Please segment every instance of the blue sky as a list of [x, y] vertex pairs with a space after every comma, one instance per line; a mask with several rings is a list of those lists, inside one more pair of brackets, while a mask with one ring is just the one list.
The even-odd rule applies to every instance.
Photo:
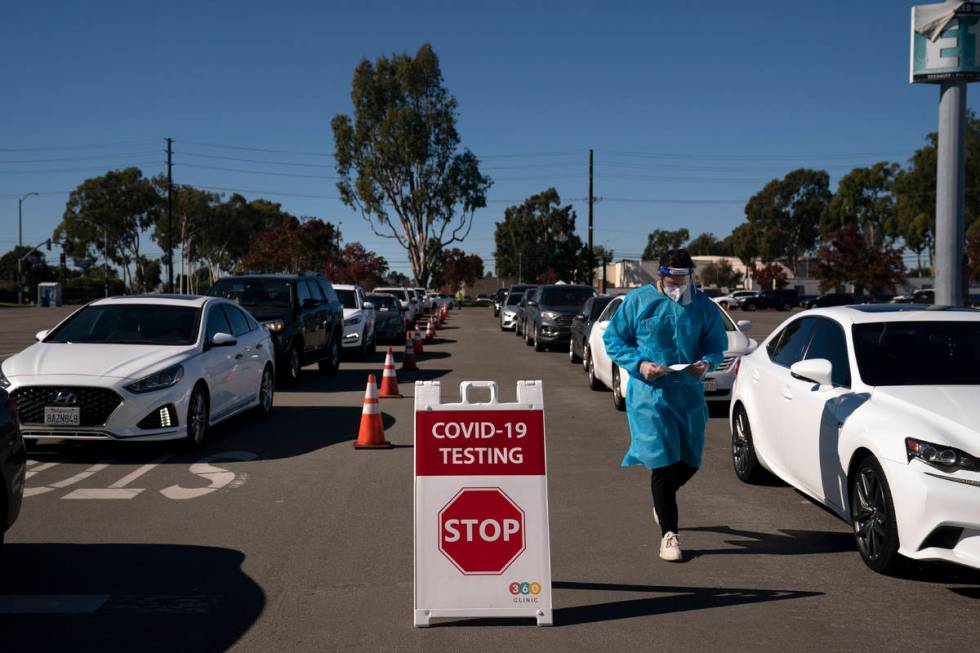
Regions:
[[723, 236], [743, 220], [744, 201], [768, 180], [801, 165], [827, 169], [835, 180], [853, 167], [880, 160], [905, 161], [937, 122], [938, 88], [907, 83], [910, 3], [881, 0], [801, 2], [750, 1], [564, 2], [175, 2], [164, 4], [101, 1], [94, 3], [5, 1], [0, 7], [0, 251], [13, 246], [17, 237], [17, 195], [32, 191], [47, 193], [24, 201], [25, 242], [48, 237], [62, 215], [68, 190], [111, 167], [136, 164], [149, 176], [164, 171], [163, 137], [175, 138], [175, 183], [255, 191], [243, 194], [280, 201], [288, 211], [341, 223], [345, 241], [358, 240], [388, 258], [396, 270], [409, 271], [407, 256], [394, 242], [374, 238], [360, 216], [336, 200], [332, 154], [331, 116], [350, 111], [351, 72], [361, 58], [414, 50], [430, 41], [440, 58], [447, 86], [459, 101], [462, 143], [476, 153], [495, 183], [463, 249], [481, 254], [492, 268], [493, 227], [506, 207], [552, 185], [574, 204], [584, 239], [587, 213], [587, 149], [595, 149], [596, 243], [613, 247], [619, 256], [639, 256], [650, 229], [684, 227]]

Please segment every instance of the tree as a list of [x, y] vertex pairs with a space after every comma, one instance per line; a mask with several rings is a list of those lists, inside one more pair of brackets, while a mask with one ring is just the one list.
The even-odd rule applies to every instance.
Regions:
[[615, 254], [614, 250], [603, 245], [594, 245], [593, 250], [594, 265], [600, 265], [603, 258], [609, 263], [613, 260]]
[[892, 183], [899, 170], [899, 164], [880, 162], [870, 167], [854, 169], [840, 180], [837, 190], [821, 216], [821, 231], [825, 237], [836, 232], [850, 223], [856, 224], [857, 232], [867, 238], [870, 249], [880, 249], [897, 234], [895, 199], [891, 192]]
[[760, 268], [756, 269], [754, 276], [759, 288], [767, 290], [775, 288], [780, 289], [788, 285], [788, 277], [784, 268], [776, 263], [767, 263]]
[[[543, 192], [532, 196], [519, 205], [505, 209], [503, 221], [497, 222], [494, 236], [496, 248], [494, 253], [498, 275], [518, 278], [523, 281], [550, 278], [569, 280], [584, 278], [588, 272], [588, 263], [583, 261], [583, 244], [575, 232], [576, 213], [571, 205], [561, 206], [560, 196], [553, 187]], [[550, 269], [551, 273], [546, 277], [541, 276]]]
[[483, 276], [484, 263], [481, 257], [475, 254], [467, 255], [462, 249], [454, 248], [447, 253], [444, 260], [443, 269], [444, 286], [451, 292], [455, 291], [466, 285], [472, 285], [475, 281]]
[[335, 283], [358, 284], [366, 288], [373, 288], [382, 284], [385, 274], [388, 270], [388, 263], [384, 258], [379, 256], [373, 251], [368, 250], [359, 242], [351, 242], [344, 246], [337, 257], [327, 262], [322, 269], [323, 274]]
[[[108, 171], [105, 175], [85, 180], [70, 194], [62, 220], [54, 232], [54, 239], [62, 242], [67, 255], [74, 257], [88, 257], [95, 250], [122, 268], [127, 286], [137, 291], [147, 290], [143, 284], [147, 277], [142, 267], [148, 259], [141, 255], [143, 234], [157, 219], [160, 206], [160, 199], [149, 179], [145, 179], [138, 168], [131, 167], [122, 170]], [[103, 237], [108, 234], [108, 249]]]
[[716, 263], [710, 263], [701, 270], [700, 275], [702, 282], [707, 286], [731, 288], [736, 288], [742, 281], [744, 275], [734, 270], [729, 262], [724, 259]]
[[337, 185], [343, 202], [359, 211], [377, 236], [395, 239], [407, 251], [418, 285], [427, 285], [434, 253], [429, 247], [430, 240], [437, 241], [439, 250], [468, 236], [475, 210], [486, 206], [486, 193], [492, 182], [480, 172], [477, 158], [468, 150], [459, 151], [460, 138], [456, 128], [457, 102], [444, 85], [438, 58], [430, 45], [425, 43], [413, 57], [406, 53], [378, 58], [373, 64], [365, 59], [355, 68], [352, 84], [353, 117], [339, 113], [332, 120], [337, 171], [341, 178]]
[[978, 220], [967, 235], [966, 243], [966, 247], [969, 277], [976, 282], [980, 282], [980, 220]]
[[411, 285], [411, 279], [406, 275], [400, 272], [392, 270], [385, 275], [383, 282], [385, 286], [396, 287], [407, 287]]
[[745, 222], [734, 229], [732, 233], [724, 240], [731, 249], [732, 253], [740, 259], [750, 270], [756, 258], [759, 256], [759, 241], [758, 226], [752, 223]]
[[784, 257], [793, 270], [799, 257], [813, 248], [818, 236], [821, 216], [831, 197], [829, 186], [829, 176], [826, 172], [809, 169], [796, 169], [781, 179], [774, 179], [748, 201], [744, 210], [748, 221], [755, 227], [760, 258], [768, 262]]
[[[224, 226], [213, 224], [222, 198], [219, 194], [200, 190], [189, 185], [173, 185], [173, 242], [176, 256], [180, 259], [176, 264], [175, 280], [180, 280], [178, 286], [182, 291], [191, 292], [191, 287], [185, 283], [195, 264], [210, 261], [212, 283], [216, 279], [217, 260], [224, 257], [208, 249], [214, 244], [213, 237]], [[168, 248], [171, 241], [171, 221], [165, 211], [160, 211], [153, 229], [153, 238], [165, 253], [162, 262], [166, 262]], [[162, 200], [166, 195], [168, 181], [166, 175], [160, 175], [152, 180]], [[251, 236], [242, 234], [244, 242], [251, 242]], [[236, 201], [245, 201], [240, 195], [236, 195]], [[242, 224], [234, 224], [234, 228], [242, 228]], [[228, 215], [222, 215], [222, 219], [228, 219]]]
[[647, 244], [642, 255], [643, 260], [658, 260], [667, 250], [680, 248], [689, 240], [690, 234], [686, 228], [682, 228], [675, 231], [657, 229], [648, 234], [648, 239]]
[[822, 292], [839, 287], [850, 282], [854, 284], [856, 292], [860, 293], [869, 290], [873, 292], [894, 292], [896, 285], [903, 283], [905, 279], [904, 265], [902, 261], [902, 249], [882, 246], [874, 247], [872, 239], [862, 232], [855, 222], [848, 222], [844, 227], [828, 235], [817, 253], [818, 265], [817, 275], [821, 280], [820, 287]]
[[718, 239], [711, 233], [706, 232], [692, 239], [685, 247], [692, 256], [729, 256], [733, 255], [728, 242]]
[[314, 218], [308, 218], [302, 221], [293, 218], [285, 224], [277, 228], [258, 235], [249, 253], [242, 257], [241, 266], [245, 271], [271, 273], [321, 270], [337, 258], [337, 232], [333, 224]]
[[34, 297], [33, 288], [40, 282], [57, 280], [57, 273], [56, 269], [47, 265], [44, 254], [39, 251], [32, 252], [31, 246], [17, 246], [0, 257], [0, 280], [4, 281], [17, 282], [18, 260], [30, 253], [21, 265], [21, 272], [23, 276], [23, 287], [27, 292], [29, 297]]

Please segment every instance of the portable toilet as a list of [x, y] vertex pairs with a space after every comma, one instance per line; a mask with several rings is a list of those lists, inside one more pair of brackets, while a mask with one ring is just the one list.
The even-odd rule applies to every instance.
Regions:
[[62, 306], [62, 285], [57, 282], [42, 282], [38, 284], [38, 307]]

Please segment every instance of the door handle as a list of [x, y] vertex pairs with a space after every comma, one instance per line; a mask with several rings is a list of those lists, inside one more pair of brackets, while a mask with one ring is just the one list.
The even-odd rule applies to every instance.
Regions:
[[785, 399], [789, 400], [793, 400], [793, 395], [791, 390], [788, 386], [784, 386], [783, 390], [782, 391], [782, 395]]
[[263, 348], [263, 344], [262, 343], [258, 343], [256, 346], [256, 349], [261, 349]]
[[756, 370], [753, 370], [752, 377], [753, 381], [758, 382], [760, 378], [760, 373], [757, 368]]

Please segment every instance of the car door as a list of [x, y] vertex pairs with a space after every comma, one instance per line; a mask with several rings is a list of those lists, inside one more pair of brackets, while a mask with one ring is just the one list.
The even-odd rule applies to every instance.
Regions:
[[243, 356], [239, 344], [228, 346], [215, 346], [210, 343], [216, 333], [234, 334], [220, 303], [214, 303], [209, 306], [205, 324], [205, 334], [204, 349], [201, 358], [210, 397], [210, 415], [212, 419], [220, 418], [229, 411], [235, 392], [234, 384], [235, 372]]
[[605, 384], [611, 388], [612, 382], [612, 361], [607, 353], [603, 338], [604, 334], [608, 327], [610, 321], [622, 303], [622, 298], [617, 298], [608, 305], [594, 326], [590, 338], [590, 346], [596, 376]]
[[376, 313], [374, 308], [365, 308], [365, 303], [368, 303], [362, 288], [358, 287], [355, 290], [357, 300], [357, 304], [361, 311], [364, 321], [363, 342], [368, 343], [375, 341], [375, 331]]
[[850, 392], [851, 372], [844, 329], [836, 321], [825, 317], [815, 317], [813, 331], [802, 360], [825, 359], [832, 364], [832, 388], [820, 387], [811, 382], [791, 376], [783, 390], [787, 411], [795, 420], [793, 429], [784, 434], [787, 439], [788, 450], [792, 449], [793, 465], [805, 490], [817, 498], [829, 502], [839, 509], [843, 508], [846, 484], [838, 453], [839, 433], [847, 416], [863, 401]]
[[793, 414], [792, 392], [790, 387], [793, 380], [789, 369], [792, 364], [802, 359], [813, 332], [815, 317], [804, 317], [789, 322], [767, 345], [765, 354], [751, 370], [746, 369], [752, 385], [752, 429], [756, 447], [775, 473], [788, 482], [797, 484], [799, 477], [796, 468], [798, 457], [798, 438], [793, 435], [799, 427], [799, 418]]
[[237, 342], [241, 358], [236, 358], [237, 364], [233, 372], [234, 377], [232, 381], [235, 396], [231, 401], [232, 406], [239, 407], [256, 399], [265, 358], [262, 352], [264, 345], [258, 329], [253, 330], [248, 319], [238, 307], [228, 304], [222, 306]]
[[573, 352], [577, 355], [581, 353], [583, 341], [585, 337], [586, 325], [589, 319], [595, 300], [592, 298], [587, 301], [578, 314], [573, 317], [570, 327], [570, 338], [571, 342], [570, 347]]
[[325, 345], [321, 313], [322, 309], [319, 304], [313, 304], [320, 301], [314, 294], [310, 285], [304, 278], [296, 281], [301, 321], [303, 326], [304, 348], [304, 363], [315, 359], [318, 353]]

